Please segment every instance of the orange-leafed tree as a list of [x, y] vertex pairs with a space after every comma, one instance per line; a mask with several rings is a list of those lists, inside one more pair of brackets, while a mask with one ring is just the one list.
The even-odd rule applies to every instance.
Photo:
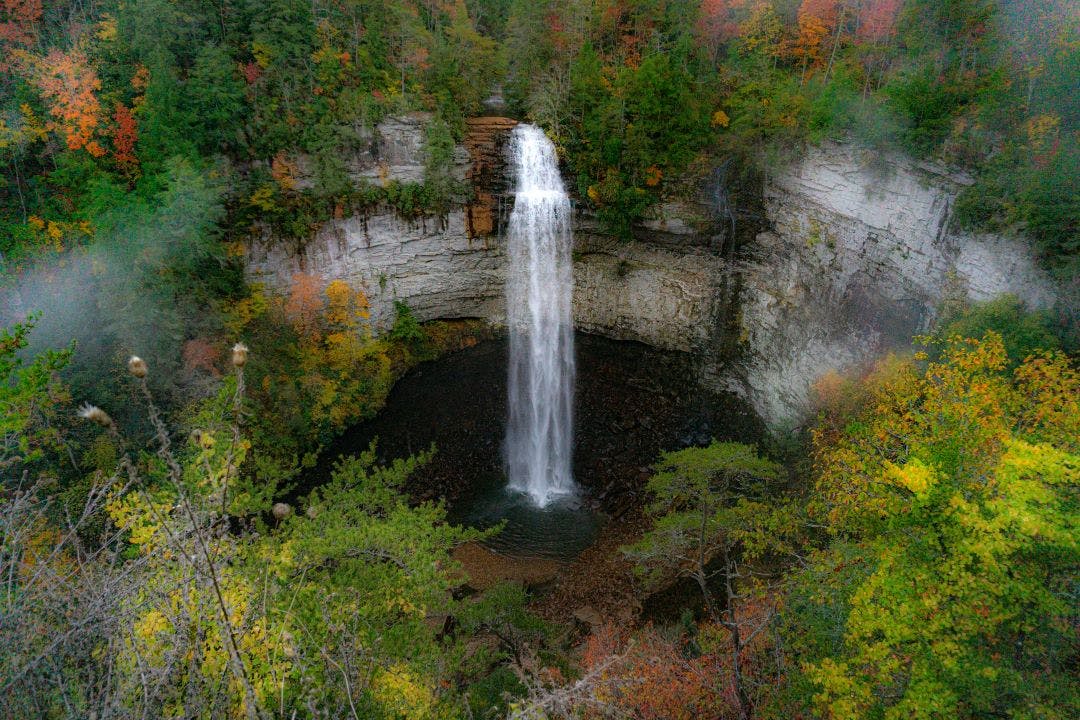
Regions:
[[[595, 673], [597, 678], [587, 702], [580, 703], [644, 720], [692, 720], [699, 717], [720, 718], [737, 716], [724, 697], [724, 682], [718, 676], [715, 656], [689, 652], [690, 638], [684, 636], [673, 639], [665, 636], [650, 626], [630, 637], [610, 626], [603, 626], [590, 636], [583, 657], [583, 669], [586, 674]], [[586, 717], [602, 717], [601, 712], [590, 715], [586, 712]]]
[[[585, 718], [629, 717], [645, 720], [694, 720], [698, 718], [733, 720], [746, 717], [746, 710], [740, 703], [726, 628], [713, 621], [697, 625], [689, 622], [678, 635], [648, 625], [632, 634], [609, 625], [601, 626], [589, 637], [582, 659], [583, 674], [590, 679], [586, 691], [576, 704]], [[778, 678], [767, 678], [770, 636], [759, 632], [747, 641], [739, 655], [739, 675], [756, 679], [755, 687], [772, 684]], [[752, 601], [740, 600], [735, 614], [764, 628], [775, 604], [775, 599], [758, 597]]]
[[184, 343], [182, 350], [182, 358], [184, 370], [190, 373], [198, 371], [204, 372], [217, 378], [221, 374], [217, 367], [222, 357], [221, 348], [206, 338], [194, 338]]
[[307, 340], [317, 339], [320, 335], [320, 320], [325, 304], [323, 293], [324, 281], [320, 275], [300, 272], [293, 275], [290, 290], [284, 306], [286, 316], [299, 336]]
[[297, 185], [297, 180], [298, 168], [295, 162], [290, 159], [284, 151], [280, 151], [272, 158], [271, 169], [271, 175], [278, 185], [282, 192], [288, 192], [296, 189]]
[[[795, 60], [800, 63], [804, 79], [808, 70], [822, 67], [831, 59], [839, 42], [839, 35], [842, 28], [841, 19], [842, 9], [838, 0], [803, 0], [797, 14], [797, 34], [791, 47], [791, 53]], [[829, 38], [833, 38], [832, 53], [828, 50]]]
[[68, 148], [72, 150], [84, 149], [96, 158], [105, 154], [105, 149], [93, 138], [100, 122], [101, 108], [96, 92], [102, 87], [99, 78], [83, 52], [79, 50], [63, 51], [55, 49], [35, 63], [34, 79], [51, 117], [50, 128], [63, 136]]

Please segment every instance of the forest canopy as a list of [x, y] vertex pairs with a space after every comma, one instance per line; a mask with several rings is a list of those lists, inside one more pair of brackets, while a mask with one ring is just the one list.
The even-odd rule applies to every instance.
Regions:
[[[4, 316], [10, 321], [41, 310], [34, 344], [56, 348], [75, 336], [83, 348], [70, 371], [77, 390], [101, 377], [104, 367], [83, 368], [90, 358], [138, 350], [175, 369], [182, 366], [182, 348], [232, 329], [262, 301], [242, 278], [244, 243], [268, 233], [280, 243], [299, 248], [329, 219], [385, 207], [411, 220], [444, 213], [470, 196], [449, 168], [469, 116], [499, 112], [540, 124], [557, 144], [577, 206], [623, 237], [662, 201], [694, 196], [707, 180], [725, 183], [748, 227], [754, 227], [762, 178], [810, 144], [832, 138], [935, 161], [969, 174], [975, 182], [959, 195], [951, 221], [962, 229], [1022, 235], [1032, 243], [1047, 269], [1067, 285], [1075, 279], [1080, 219], [1078, 10], [1066, 0], [602, 0], [319, 0], [223, 1], [214, 9], [200, 2], [153, 0], [77, 3], [7, 0], [0, 9], [0, 262]], [[356, 182], [346, 165], [383, 117], [428, 112], [423, 182]]]

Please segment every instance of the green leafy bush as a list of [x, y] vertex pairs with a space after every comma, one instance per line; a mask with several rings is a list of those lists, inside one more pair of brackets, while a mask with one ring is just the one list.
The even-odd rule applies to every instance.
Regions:
[[944, 339], [954, 336], [981, 339], [989, 330], [997, 333], [1001, 338], [1011, 366], [1015, 366], [1040, 350], [1058, 350], [1061, 345], [1053, 319], [1046, 311], [1031, 311], [1014, 295], [1004, 295], [988, 302], [948, 309], [939, 320], [936, 334]]
[[426, 336], [420, 324], [407, 303], [394, 300], [395, 316], [394, 324], [388, 334], [390, 338], [416, 350], [426, 342]]

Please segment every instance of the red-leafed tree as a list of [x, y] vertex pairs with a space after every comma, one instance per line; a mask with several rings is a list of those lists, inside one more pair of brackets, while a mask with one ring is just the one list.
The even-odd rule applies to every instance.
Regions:
[[859, 55], [864, 68], [864, 93], [869, 92], [875, 83], [881, 84], [890, 62], [890, 47], [895, 36], [898, 16], [902, 0], [861, 0], [858, 10], [855, 32], [856, 39], [864, 44]]
[[138, 159], [135, 153], [135, 144], [137, 140], [137, 122], [132, 112], [122, 104], [117, 103], [114, 112], [113, 145], [115, 162], [126, 172], [131, 173], [137, 168]]
[[802, 0], [797, 14], [799, 19], [811, 16], [818, 19], [823, 25], [830, 29], [835, 27], [838, 20], [841, 8], [839, 0]]
[[242, 74], [247, 84], [252, 85], [258, 80], [262, 73], [260, 66], [255, 62], [251, 61], [240, 65], [241, 74]]
[[697, 27], [698, 39], [702, 46], [708, 49], [711, 57], [715, 59], [724, 43], [739, 36], [741, 22], [748, 4], [747, 0], [702, 0]]
[[73, 50], [66, 52], [54, 49], [47, 56], [36, 63], [35, 81], [52, 118], [49, 127], [64, 136], [67, 145], [71, 150], [86, 149], [92, 156], [99, 157], [105, 154], [105, 150], [93, 137], [99, 124], [101, 109], [96, 93], [102, 85], [95, 71], [81, 51]]
[[896, 21], [901, 4], [901, 0], [863, 0], [859, 9], [856, 34], [858, 39], [866, 42], [877, 43], [886, 43], [893, 35], [896, 28]]
[[7, 69], [10, 65], [11, 58], [10, 50], [16, 48], [25, 48], [30, 46], [37, 37], [37, 26], [42, 17], [42, 0], [0, 0], [0, 68]]
[[38, 32], [38, 25], [42, 16], [42, 0], [0, 0], [0, 86], [5, 85], [14, 75], [11, 71], [14, 67], [20, 52], [28, 48], [35, 42]]
[[[769, 635], [764, 632], [752, 634], [737, 656], [731, 652], [727, 628], [715, 622], [703, 622], [690, 634], [673, 637], [648, 625], [632, 634], [609, 625], [597, 628], [589, 638], [583, 654], [582, 666], [588, 687], [576, 703], [584, 718], [629, 717], [645, 720], [694, 720], [699, 717], [717, 720], [745, 720], [753, 715], [750, 706], [743, 706], [735, 681], [737, 661], [739, 676], [753, 679], [754, 697], [780, 680], [770, 662]], [[749, 626], [765, 626], [773, 612], [774, 599], [755, 598], [751, 601], [739, 600], [738, 616]]]
[[189, 373], [201, 371], [218, 378], [221, 374], [217, 366], [222, 356], [221, 349], [209, 340], [204, 338], [196, 338], [186, 341], [182, 350], [183, 368]]

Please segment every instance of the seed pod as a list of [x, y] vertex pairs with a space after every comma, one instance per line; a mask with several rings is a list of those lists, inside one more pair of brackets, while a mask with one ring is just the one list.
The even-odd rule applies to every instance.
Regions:
[[132, 355], [128, 361], [128, 371], [135, 377], [141, 379], [145, 378], [148, 373], [148, 365], [144, 360], [137, 356]]
[[86, 403], [79, 409], [78, 414], [81, 418], [95, 423], [102, 427], [109, 428], [113, 427], [114, 423], [111, 417], [99, 407]]
[[237, 368], [242, 368], [245, 366], [248, 359], [248, 347], [242, 343], [236, 343], [232, 349], [232, 364]]
[[273, 505], [271, 512], [276, 521], [282, 521], [291, 515], [292, 511], [291, 506], [286, 503], [278, 502]]

